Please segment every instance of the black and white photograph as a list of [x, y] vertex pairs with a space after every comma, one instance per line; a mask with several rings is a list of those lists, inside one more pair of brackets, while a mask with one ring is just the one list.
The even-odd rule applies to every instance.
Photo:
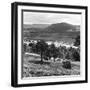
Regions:
[[[13, 74], [13, 77], [16, 77], [16, 81], [17, 85], [37, 85], [36, 82], [39, 85], [45, 84], [47, 85], [51, 83], [64, 84], [64, 82], [68, 83], [72, 82], [70, 83], [77, 82], [75, 83], [82, 82], [87, 82], [87, 78], [86, 76], [87, 72], [87, 68], [86, 66], [87, 62], [87, 58], [86, 56], [87, 50], [86, 46], [87, 42], [86, 38], [87, 26], [86, 18], [87, 12], [86, 13], [87, 7], [71, 6], [66, 6], [66, 7], [62, 5], [60, 6], [57, 5], [56, 7], [52, 5], [42, 4], [29, 4], [25, 3], [19, 4], [21, 3], [15, 3], [14, 8], [16, 4], [17, 8], [13, 9], [18, 13], [15, 14], [16, 17], [14, 17], [13, 22], [16, 25], [14, 30], [17, 30], [15, 36], [16, 43], [17, 50], [15, 50], [15, 54], [17, 54], [17, 60], [14, 66], [15, 67], [14, 69], [16, 73]], [[13, 60], [12, 64], [15, 61]], [[18, 18], [15, 18], [17, 17], [18, 14]]]
[[23, 47], [22, 45], [23, 50], [22, 54], [23, 56], [22, 61], [23, 59], [23, 64], [22, 62], [23, 67], [22, 74], [22, 78], [27, 77], [32, 77], [55, 76], [74, 75], [80, 75], [80, 35], [81, 15], [80, 13], [76, 14], [64, 13], [51, 13], [39, 12], [23, 11], [23, 27], [22, 31], [23, 35]]

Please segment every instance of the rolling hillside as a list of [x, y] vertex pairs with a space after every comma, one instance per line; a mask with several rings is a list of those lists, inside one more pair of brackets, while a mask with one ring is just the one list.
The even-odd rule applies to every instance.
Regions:
[[73, 40], [76, 36], [80, 34], [80, 26], [78, 25], [73, 25], [63, 22], [64, 23], [59, 23], [53, 24], [49, 25], [51, 24], [48, 25], [48, 24], [43, 25], [45, 24], [34, 24], [29, 26], [27, 25], [28, 26], [27, 28], [25, 24], [23, 30], [24, 32], [24, 37], [26, 37], [28, 39], [36, 39], [51, 40], [55, 40], [71, 43], [75, 41]]

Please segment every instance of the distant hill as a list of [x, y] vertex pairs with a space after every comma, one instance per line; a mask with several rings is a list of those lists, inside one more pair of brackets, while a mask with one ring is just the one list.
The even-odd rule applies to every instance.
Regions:
[[64, 23], [59, 23], [53, 24], [47, 27], [46, 32], [56, 32], [54, 33], [59, 32], [57, 33], [61, 32], [59, 33], [64, 32], [73, 32], [80, 31], [80, 26], [78, 25], [74, 25], [63, 22]]
[[24, 29], [37, 28], [42, 28], [40, 29], [46, 28], [50, 25], [48, 24], [24, 24], [24, 28], [23, 26]]
[[36, 39], [51, 40], [56, 40], [66, 42], [70, 42], [71, 43], [75, 40], [73, 40], [76, 36], [80, 34], [80, 26], [78, 25], [74, 25], [63, 22], [64, 23], [59, 23], [53, 24], [49, 25], [51, 24], [44, 24], [46, 25], [42, 24], [38, 24], [28, 25], [24, 25], [24, 37], [26, 37], [30, 39]]

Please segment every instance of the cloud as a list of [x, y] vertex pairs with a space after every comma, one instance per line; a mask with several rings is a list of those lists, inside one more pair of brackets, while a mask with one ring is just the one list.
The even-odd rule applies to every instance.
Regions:
[[24, 20], [24, 24], [51, 24], [55, 23], [66, 22], [71, 24], [80, 25], [81, 23], [81, 15], [79, 14], [67, 14], [53, 13], [49, 13], [35, 12], [24, 12], [24, 16], [23, 14], [24, 18], [23, 16]]

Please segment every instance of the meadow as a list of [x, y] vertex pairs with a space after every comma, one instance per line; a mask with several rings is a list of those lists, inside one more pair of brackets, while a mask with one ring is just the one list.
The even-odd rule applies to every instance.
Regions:
[[50, 76], [56, 76], [71, 75], [80, 75], [80, 62], [79, 61], [75, 62], [77, 61], [71, 61], [71, 69], [67, 69], [63, 67], [63, 65], [62, 60], [55, 61], [55, 62], [52, 60], [47, 60], [49, 61], [44, 60], [42, 64], [40, 60], [40, 56], [30, 55], [26, 54], [24, 55], [23, 64], [23, 77], [35, 77]]

